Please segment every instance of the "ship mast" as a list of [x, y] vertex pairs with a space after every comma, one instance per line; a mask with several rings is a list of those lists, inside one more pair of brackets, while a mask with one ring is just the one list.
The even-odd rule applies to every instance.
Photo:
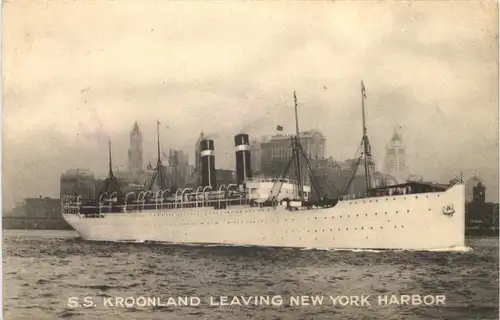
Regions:
[[111, 146], [111, 142], [109, 139], [108, 144], [109, 160], [109, 175], [108, 173], [109, 178], [115, 177], [114, 176], [112, 169], [112, 163]]
[[366, 90], [362, 79], [361, 81], [361, 88], [362, 122], [362, 128], [363, 136], [362, 140], [364, 149], [363, 157], [364, 156], [365, 179], [366, 183], [366, 191], [368, 194], [368, 191], [371, 187], [370, 175], [369, 172], [371, 153], [369, 141], [367, 134], [366, 120], [365, 113], [365, 99], [367, 98], [366, 94]]
[[108, 194], [106, 195], [111, 198], [116, 192], [116, 195], [117, 199], [123, 199], [123, 195], [122, 191], [120, 187], [120, 184], [116, 177], [114, 176], [112, 168], [111, 142], [109, 139], [108, 143], [109, 171], [108, 176], [105, 180], [103, 185], [100, 191], [99, 192], [98, 197], [100, 197], [104, 194]]
[[298, 107], [296, 94], [294, 90], [293, 97], [294, 95], [294, 106], [296, 126], [296, 135], [290, 136], [291, 144], [292, 154], [289, 160], [285, 166], [284, 170], [280, 177], [274, 184], [270, 193], [269, 200], [275, 201], [282, 188], [285, 176], [287, 173], [291, 174], [289, 170], [292, 163], [295, 163], [296, 168], [297, 182], [294, 186], [298, 187], [298, 195], [301, 201], [304, 202], [304, 178], [302, 173], [302, 169], [306, 170], [304, 176], [308, 174], [310, 179], [311, 187], [319, 194], [321, 198], [326, 199], [327, 195], [321, 187], [317, 183], [312, 172], [312, 167], [305, 152], [301, 146], [299, 134], [300, 134], [298, 120]]
[[[154, 177], [159, 179], [158, 183], [158, 187], [160, 191], [166, 189], [166, 183], [163, 170], [163, 165], [161, 160], [160, 143], [160, 122], [157, 118], [157, 156], [156, 177]], [[154, 184], [154, 179], [153, 182]]]
[[161, 161], [160, 146], [160, 142], [159, 129], [160, 123], [158, 119], [157, 122], [157, 163], [155, 171], [149, 182], [147, 189], [151, 191], [157, 179], [159, 180], [157, 184], [160, 191], [161, 190], [166, 190], [166, 182], [167, 180], [163, 169], [163, 165]]
[[159, 129], [160, 123], [158, 119], [157, 120], [157, 157], [158, 155], [157, 165], [161, 165], [160, 146], [160, 142]]
[[304, 201], [303, 190], [304, 189], [303, 185], [301, 169], [301, 165], [299, 151], [300, 138], [299, 135], [298, 111], [297, 104], [297, 99], [295, 91], [295, 89], [293, 93], [294, 99], [295, 118], [296, 126], [296, 135], [294, 147], [296, 150], [295, 154], [296, 156], [296, 165], [298, 184], [299, 191], [298, 192], [301, 201]]

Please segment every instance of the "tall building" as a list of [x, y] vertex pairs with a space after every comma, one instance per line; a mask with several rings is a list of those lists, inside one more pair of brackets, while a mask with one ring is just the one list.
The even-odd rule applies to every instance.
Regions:
[[261, 160], [262, 156], [261, 153], [262, 151], [261, 146], [261, 142], [256, 140], [252, 140], [250, 144], [250, 153], [251, 153], [250, 157], [251, 167], [254, 175], [259, 175], [261, 172]]
[[[280, 176], [292, 155], [291, 141], [291, 137], [287, 135], [277, 135], [271, 137], [268, 141], [261, 143], [261, 170], [263, 175]], [[325, 159], [325, 144], [326, 140], [322, 133], [317, 130], [313, 130], [300, 133], [299, 134], [301, 144], [307, 158], [313, 160]]]
[[170, 149], [167, 159], [163, 162], [166, 163], [166, 167], [168, 180], [168, 187], [172, 189], [183, 188], [188, 184], [191, 174], [188, 158], [188, 155], [182, 150]]
[[194, 152], [194, 164], [191, 170], [191, 173], [188, 184], [191, 187], [196, 187], [201, 185], [201, 148], [200, 143], [204, 138], [204, 134], [205, 133], [201, 132], [195, 144]]
[[466, 202], [471, 202], [474, 200], [475, 196], [474, 189], [478, 186], [482, 186], [483, 182], [481, 178], [476, 174], [474, 174], [471, 178], [466, 181], [465, 186], [465, 194]]
[[93, 173], [87, 169], [70, 169], [61, 175], [60, 182], [60, 196], [61, 200], [64, 196], [80, 196], [83, 198], [91, 199], [96, 197], [96, 193], [99, 191], [96, 187], [96, 182], [95, 177]]
[[220, 169], [216, 169], [216, 185], [219, 187], [223, 185], [227, 186], [231, 184], [235, 184], [236, 182], [235, 176], [235, 172], [234, 170]]
[[201, 132], [197, 141], [196, 140], [195, 149], [195, 160], [194, 169], [197, 171], [201, 171], [201, 150], [200, 143], [204, 138], [204, 134], [205, 133]]
[[135, 122], [132, 130], [130, 134], [130, 141], [128, 153], [128, 169], [132, 182], [142, 182], [143, 176], [143, 157], [142, 138], [142, 134], [139, 129], [137, 122]]
[[389, 143], [386, 147], [385, 166], [385, 172], [390, 175], [396, 178], [399, 183], [403, 182], [407, 180], [409, 176], [409, 174], [406, 157], [406, 146], [403, 141], [402, 137], [396, 129]]

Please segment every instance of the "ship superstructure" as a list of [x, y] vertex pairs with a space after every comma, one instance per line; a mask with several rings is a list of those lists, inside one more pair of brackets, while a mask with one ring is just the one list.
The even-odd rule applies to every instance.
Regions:
[[[364, 197], [355, 199], [344, 197], [329, 200], [313, 178], [311, 167], [300, 144], [296, 96], [294, 91], [296, 126], [296, 135], [290, 135], [291, 158], [281, 176], [274, 178], [252, 177], [250, 166], [250, 151], [248, 134], [235, 135], [236, 176], [237, 184], [217, 186], [215, 178], [215, 142], [207, 138], [200, 141], [201, 183], [200, 187], [171, 190], [162, 188], [162, 165], [159, 159], [155, 174], [147, 189], [138, 193], [123, 194], [118, 191], [108, 190], [102, 192], [97, 200], [89, 201], [76, 197], [68, 197], [62, 200], [63, 216], [84, 239], [100, 241], [153, 241], [180, 244], [204, 244], [349, 249], [375, 249], [452, 250], [465, 247], [464, 228], [464, 184], [460, 181], [454, 181], [447, 185], [426, 184], [413, 182], [387, 187], [376, 187], [372, 177], [373, 165], [366, 127], [364, 108], [366, 89], [361, 82], [363, 120], [362, 153], [357, 164], [363, 164], [366, 178], [366, 192]], [[306, 175], [310, 177], [310, 185], [304, 184]], [[110, 166], [110, 179], [113, 174]]]

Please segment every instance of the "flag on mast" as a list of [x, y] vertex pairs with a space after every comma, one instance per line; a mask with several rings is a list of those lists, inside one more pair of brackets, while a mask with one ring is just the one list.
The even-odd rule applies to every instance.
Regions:
[[279, 131], [283, 131], [283, 127], [279, 125], [277, 125], [276, 130]]
[[365, 99], [367, 99], [366, 89], [365, 88], [363, 80], [361, 80], [361, 85], [362, 93]]

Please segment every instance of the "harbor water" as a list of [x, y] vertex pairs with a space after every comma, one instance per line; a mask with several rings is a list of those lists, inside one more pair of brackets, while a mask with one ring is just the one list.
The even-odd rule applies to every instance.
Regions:
[[247, 247], [198, 247], [132, 243], [101, 243], [84, 241], [71, 231], [22, 231], [8, 230], [3, 232], [4, 318], [8, 320], [21, 319], [261, 319], [498, 319], [499, 246], [497, 237], [469, 238], [467, 244], [474, 249], [469, 252], [348, 251], [309, 250]]

